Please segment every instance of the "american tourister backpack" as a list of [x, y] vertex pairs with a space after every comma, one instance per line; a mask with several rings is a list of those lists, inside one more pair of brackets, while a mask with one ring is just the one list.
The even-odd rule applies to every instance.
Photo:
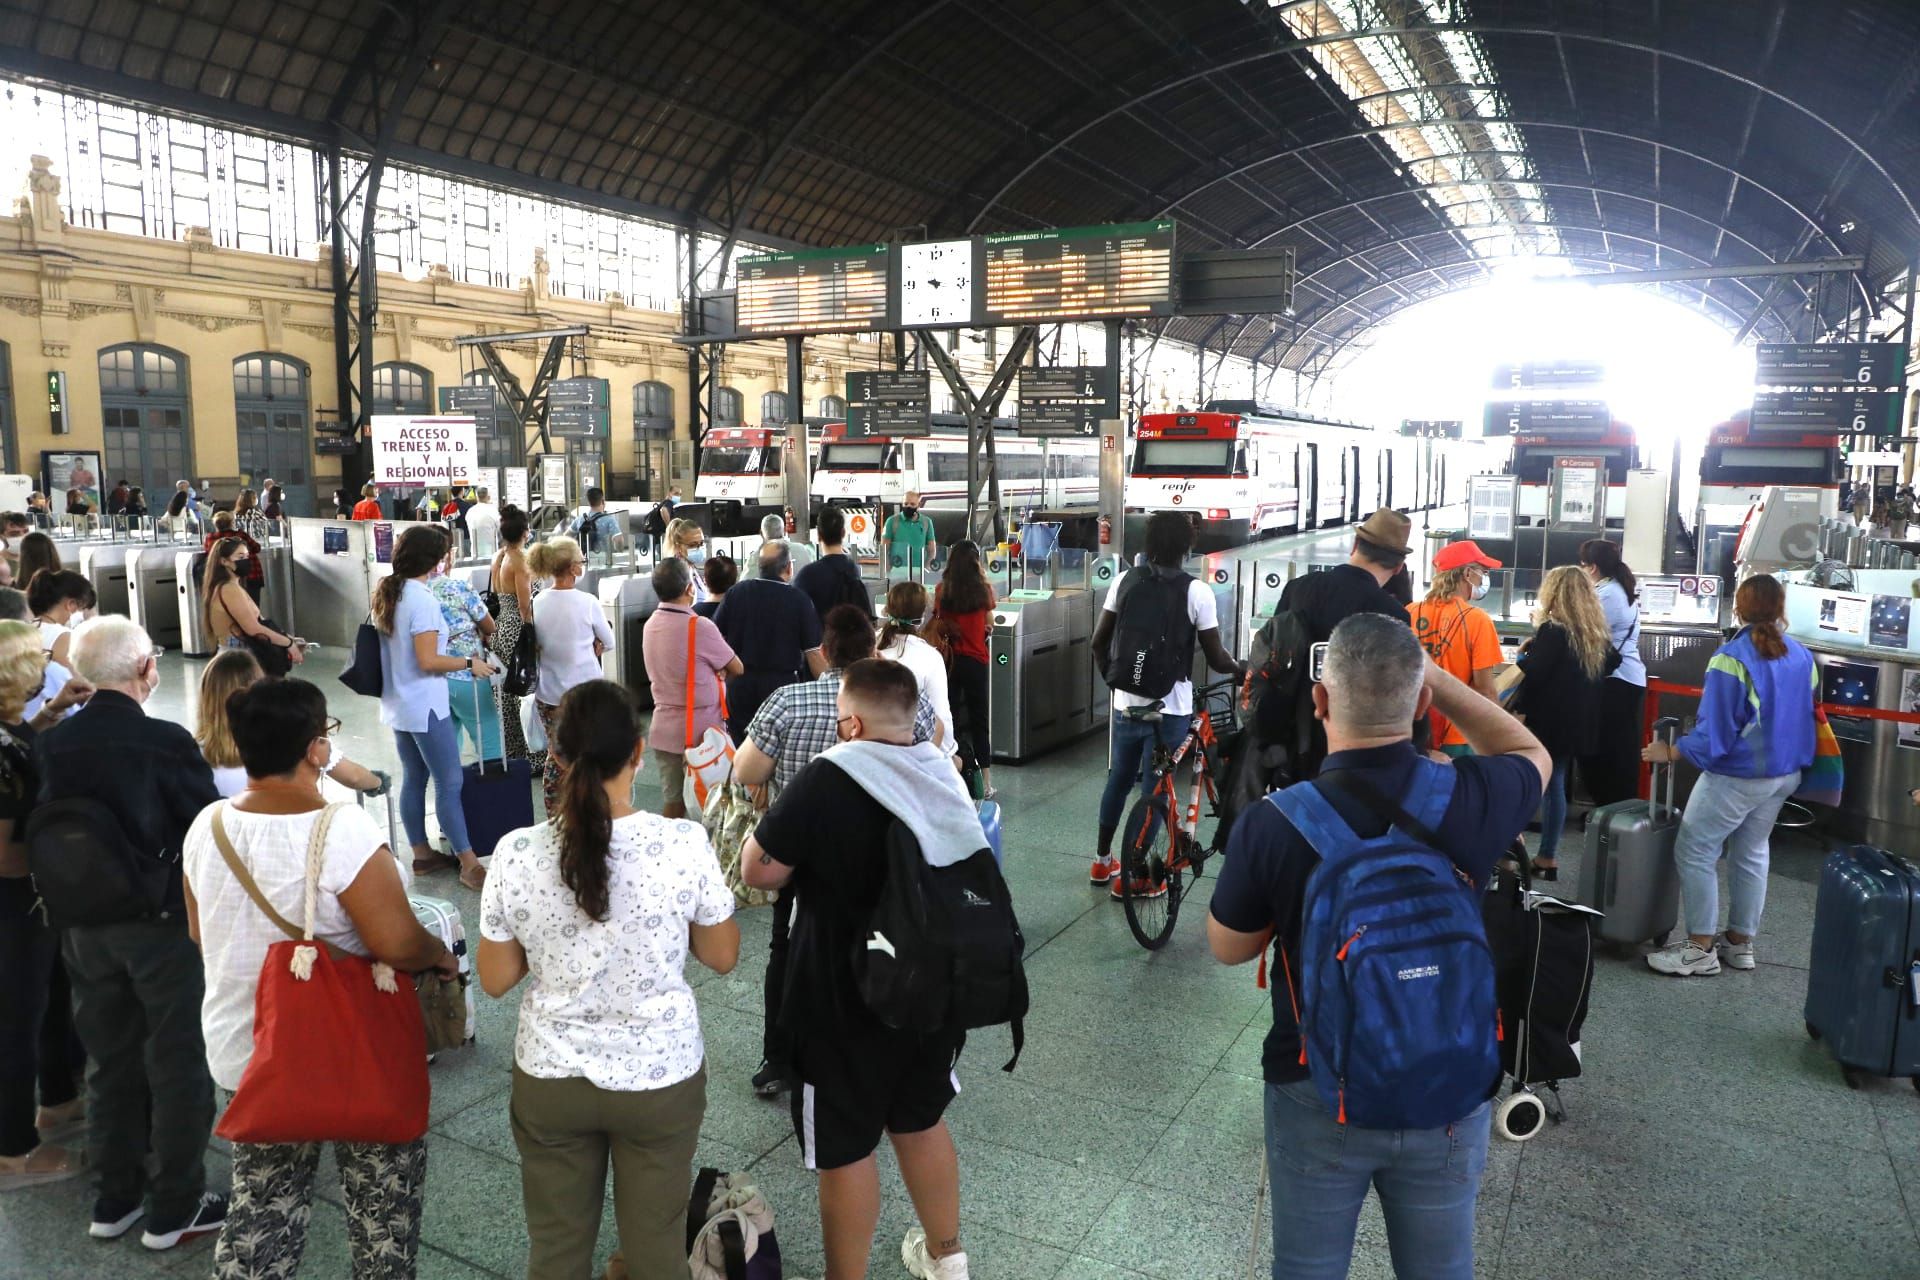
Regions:
[[1110, 688], [1147, 698], [1165, 698], [1179, 680], [1190, 677], [1196, 633], [1188, 613], [1189, 574], [1136, 565], [1121, 581], [1117, 593], [1116, 622], [1105, 679]]
[[1023, 965], [1024, 940], [1011, 905], [1010, 892], [984, 836], [979, 850], [960, 862], [942, 868], [929, 865], [912, 830], [896, 818], [889, 825], [886, 840], [886, 880], [854, 959], [854, 976], [864, 1003], [883, 1024], [895, 1029], [922, 1032], [960, 1031], [1011, 1023], [1014, 1055], [1003, 1069], [1011, 1072], [1024, 1044], [1023, 1019], [1029, 1005]]
[[1394, 824], [1380, 838], [1360, 839], [1315, 783], [1298, 785], [1269, 797], [1321, 856], [1306, 889], [1299, 954], [1286, 968], [1302, 1030], [1303, 1056], [1317, 1090], [1340, 1123], [1371, 1129], [1429, 1129], [1457, 1122], [1491, 1097], [1501, 1075], [1494, 963], [1484, 932], [1480, 896], [1449, 859], [1432, 846], [1431, 828], [1443, 817], [1452, 794], [1454, 771], [1448, 766], [1422, 760], [1411, 778], [1403, 809], [1361, 782], [1336, 771], [1324, 784], [1351, 790], [1373, 809], [1393, 814]]

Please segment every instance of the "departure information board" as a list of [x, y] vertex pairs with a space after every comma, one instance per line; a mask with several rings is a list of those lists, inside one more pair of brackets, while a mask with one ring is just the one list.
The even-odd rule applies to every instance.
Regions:
[[770, 254], [740, 259], [737, 270], [737, 331], [742, 335], [775, 335], [821, 332], [852, 332], [883, 328], [887, 320], [889, 247], [884, 244], [865, 245]]
[[994, 324], [1033, 320], [1069, 320], [1169, 312], [1172, 303], [1175, 225], [1170, 219], [1147, 222], [990, 235], [983, 238], [985, 276], [980, 322]]

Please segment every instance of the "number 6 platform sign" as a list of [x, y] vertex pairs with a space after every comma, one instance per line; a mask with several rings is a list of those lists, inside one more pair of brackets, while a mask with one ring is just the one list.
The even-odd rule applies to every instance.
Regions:
[[384, 487], [445, 487], [470, 481], [469, 471], [476, 463], [476, 426], [473, 417], [374, 415], [369, 423], [373, 452], [373, 482]]

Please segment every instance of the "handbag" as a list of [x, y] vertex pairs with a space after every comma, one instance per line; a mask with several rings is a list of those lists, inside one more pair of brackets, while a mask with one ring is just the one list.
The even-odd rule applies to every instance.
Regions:
[[[270, 678], [283, 678], [291, 673], [293, 665], [290, 645], [284, 646], [259, 635], [243, 634], [242, 639], [265, 675]], [[261, 624], [271, 630], [282, 635], [289, 634], [273, 620], [263, 615], [260, 619]]]
[[370, 615], [358, 627], [355, 638], [352, 658], [339, 677], [340, 681], [355, 693], [370, 697], [380, 697], [384, 689], [384, 669], [380, 634]]
[[775, 1216], [763, 1193], [742, 1174], [728, 1174], [711, 1167], [700, 1169], [690, 1194], [686, 1221], [689, 1273], [692, 1280], [782, 1280], [782, 1260], [775, 1230]]
[[[723, 729], [711, 726], [696, 740], [693, 730], [693, 709], [695, 692], [697, 628], [699, 617], [689, 616], [686, 691], [686, 712], [688, 731], [688, 743], [684, 758], [686, 777], [694, 802], [691, 807], [704, 815], [711, 797], [723, 788], [731, 777], [734, 754], [733, 742]], [[720, 692], [722, 715], [726, 715], [723, 685]]]
[[1811, 764], [1803, 771], [1799, 785], [1792, 798], [1799, 801], [1838, 807], [1841, 802], [1845, 786], [1844, 764], [1839, 745], [1823, 706], [1816, 702], [1814, 708], [1815, 730], [1815, 756]]
[[305, 929], [294, 927], [266, 900], [227, 836], [224, 803], [214, 811], [212, 827], [216, 848], [249, 898], [290, 940], [271, 944], [262, 965], [255, 1000], [253, 1053], [216, 1132], [231, 1142], [267, 1144], [337, 1141], [398, 1145], [420, 1139], [428, 1124], [427, 1036], [419, 994], [402, 990], [391, 967], [314, 942], [312, 929], [318, 877], [332, 818], [343, 806], [329, 805], [317, 815], [307, 852], [304, 882]]
[[536, 630], [532, 619], [523, 617], [520, 631], [513, 653], [504, 656], [506, 660], [502, 683], [503, 692], [513, 697], [526, 698], [534, 692], [538, 682], [538, 643]]
[[740, 872], [744, 842], [751, 836], [767, 806], [767, 790], [764, 785], [750, 786], [730, 778], [725, 785], [716, 790], [701, 816], [702, 823], [717, 856], [726, 882], [733, 893], [737, 907], [744, 908], [766, 905], [778, 900], [779, 891], [749, 887]]
[[494, 586], [493, 572], [490, 565], [487, 587], [480, 593], [480, 599], [491, 617], [496, 619], [500, 616], [501, 606], [499, 594]]
[[519, 703], [519, 717], [524, 740], [529, 751], [534, 753], [545, 752], [549, 749], [545, 726], [538, 713], [536, 699], [524, 696]]

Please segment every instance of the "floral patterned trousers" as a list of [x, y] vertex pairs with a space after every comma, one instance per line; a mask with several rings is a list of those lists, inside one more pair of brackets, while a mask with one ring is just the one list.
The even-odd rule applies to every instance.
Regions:
[[[298, 1272], [307, 1238], [320, 1143], [275, 1145], [233, 1143], [231, 1205], [213, 1253], [213, 1280], [285, 1280]], [[415, 1276], [426, 1166], [425, 1138], [403, 1145], [333, 1143], [343, 1191], [353, 1280], [411, 1280]]]

